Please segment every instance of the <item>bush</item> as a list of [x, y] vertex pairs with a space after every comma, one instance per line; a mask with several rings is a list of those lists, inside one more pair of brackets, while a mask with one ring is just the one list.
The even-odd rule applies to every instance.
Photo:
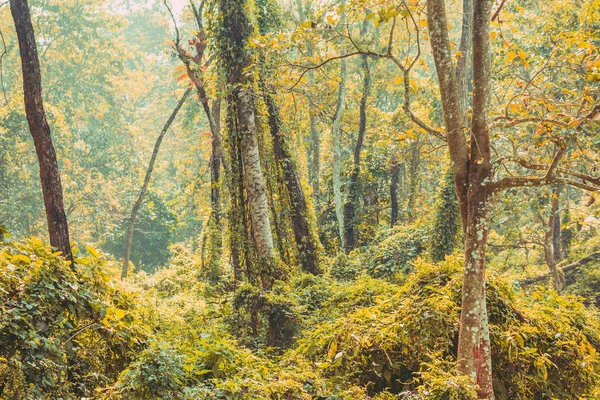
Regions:
[[[397, 291], [376, 296], [373, 305], [358, 308], [337, 319], [323, 322], [305, 333], [305, 337], [299, 341], [298, 351], [314, 362], [328, 378], [342, 379], [367, 388], [372, 394], [388, 390], [393, 393], [412, 392], [416, 395], [430, 393], [426, 398], [461, 398], [459, 394], [470, 390], [464, 378], [450, 368], [440, 368], [440, 365], [453, 365], [456, 355], [462, 274], [462, 263], [457, 258], [451, 258], [435, 266], [421, 261], [415, 263], [415, 271]], [[600, 326], [595, 311], [587, 310], [577, 298], [559, 295], [549, 291], [536, 291], [532, 297], [517, 296], [509, 283], [491, 274], [488, 287], [488, 297], [495, 383], [498, 398], [576, 398], [589, 394], [598, 383], [600, 360], [596, 351], [600, 348]], [[459, 389], [451, 395], [443, 390], [443, 382], [451, 382]]]
[[57, 253], [34, 237], [23, 243], [10, 243], [1, 246], [0, 255], [0, 397], [14, 399], [37, 398], [72, 398], [92, 395], [96, 387], [101, 387], [114, 380], [128, 362], [130, 352], [136, 348], [143, 334], [131, 312], [133, 308], [131, 299], [117, 291], [106, 272], [111, 266], [93, 248], [87, 248], [93, 257], [78, 259], [74, 269]]

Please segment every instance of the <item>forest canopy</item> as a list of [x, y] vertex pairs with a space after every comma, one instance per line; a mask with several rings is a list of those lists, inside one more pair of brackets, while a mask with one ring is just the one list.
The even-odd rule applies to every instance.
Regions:
[[6, 0], [0, 8], [0, 399], [600, 399], [600, 202], [595, 201], [600, 189], [600, 0], [320, 0]]

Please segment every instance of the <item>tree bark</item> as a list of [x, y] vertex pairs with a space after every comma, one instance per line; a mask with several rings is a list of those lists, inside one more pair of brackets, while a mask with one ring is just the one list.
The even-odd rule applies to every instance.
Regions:
[[69, 232], [63, 201], [63, 193], [59, 170], [55, 151], [43, 104], [40, 66], [34, 32], [27, 0], [10, 0], [10, 7], [18, 38], [22, 67], [25, 110], [30, 131], [33, 138], [39, 164], [40, 177], [48, 226], [50, 244], [61, 252], [73, 267], [73, 257], [70, 245]]
[[560, 219], [558, 211], [559, 209], [559, 200], [560, 188], [559, 186], [555, 186], [552, 191], [551, 198], [551, 207], [550, 216], [546, 225], [545, 228], [543, 247], [544, 251], [544, 258], [552, 278], [554, 288], [558, 292], [562, 291], [563, 283], [563, 277], [561, 272], [557, 265], [560, 260]]
[[[254, 242], [261, 260], [271, 265], [275, 257], [273, 237], [270, 224], [269, 209], [263, 175], [261, 167], [259, 150], [256, 135], [255, 106], [250, 89], [246, 88], [237, 88], [234, 94], [237, 105], [237, 115], [240, 127], [242, 160], [244, 171], [244, 179], [248, 200]], [[268, 271], [260, 271], [264, 289], [270, 288], [272, 281], [272, 276], [268, 275]]]
[[296, 167], [295, 161], [290, 151], [289, 146], [281, 129], [280, 113], [272, 93], [271, 94], [265, 84], [263, 87], [263, 93], [269, 116], [269, 122], [270, 130], [275, 156], [283, 172], [286, 188], [291, 207], [291, 223], [299, 257], [300, 265], [303, 271], [308, 273], [315, 274], [321, 273], [319, 265], [315, 236], [312, 231], [308, 217], [308, 209], [306, 199]]
[[143, 202], [151, 177], [161, 144], [166, 133], [167, 132], [192, 89], [188, 88], [182, 96], [163, 127], [156, 140], [154, 147], [144, 179], [143, 183], [135, 203], [134, 204], [127, 223], [123, 265], [122, 263], [121, 279], [126, 278], [128, 273], [131, 249], [132, 245], [134, 227], [138, 212]]
[[561, 243], [561, 224], [559, 208], [560, 202], [560, 198], [561, 186], [557, 185], [553, 190], [552, 199], [552, 205], [553, 223], [552, 232], [553, 254], [553, 258], [555, 263], [559, 263], [562, 258]]
[[347, 67], [346, 59], [340, 59], [340, 74], [341, 80], [339, 86], [338, 97], [333, 122], [332, 132], [333, 142], [333, 164], [332, 168], [333, 180], [333, 186], [334, 202], [340, 240], [341, 250], [345, 253], [345, 239], [344, 237], [345, 225], [342, 200], [341, 185], [341, 145], [340, 141], [341, 131], [341, 121], [345, 100], [346, 93]]
[[391, 210], [390, 217], [390, 228], [393, 228], [397, 221], [398, 217], [398, 198], [397, 193], [399, 178], [399, 173], [400, 171], [398, 163], [397, 154], [394, 150], [391, 157], [391, 165], [390, 170], [391, 174], [390, 195]]
[[222, 155], [219, 123], [215, 122], [220, 119], [220, 100], [214, 100], [209, 119], [212, 118], [211, 129], [212, 136], [210, 165], [211, 167], [211, 203], [212, 215], [218, 228], [221, 229], [221, 197], [220, 193], [221, 185], [221, 165]]
[[408, 168], [408, 179], [406, 213], [408, 224], [413, 224], [415, 217], [415, 203], [419, 181], [418, 173], [421, 161], [421, 142], [419, 137], [410, 145], [410, 156]]
[[472, 30], [473, 105], [471, 127], [471, 147], [467, 144], [464, 133], [466, 111], [462, 103], [464, 87], [459, 84], [453, 63], [448, 33], [445, 0], [429, 0], [427, 6], [430, 40], [438, 77], [448, 146], [452, 163], [462, 220], [465, 244], [465, 266], [464, 270], [457, 364], [458, 371], [472, 378], [479, 386], [478, 397], [482, 399], [494, 399], [489, 333], [485, 286], [485, 255], [492, 203], [492, 171], [487, 113], [490, 87], [490, 57], [489, 22], [492, 0], [474, 0]]
[[348, 253], [356, 247], [356, 229], [357, 231], [356, 211], [358, 203], [359, 193], [358, 181], [360, 173], [360, 158], [366, 131], [366, 109], [371, 87], [371, 79], [367, 55], [361, 55], [361, 68], [363, 72], [363, 88], [359, 108], [359, 128], [358, 135], [353, 154], [353, 169], [350, 178], [347, 201], [344, 208], [344, 217], [345, 229], [344, 233], [345, 249]]
[[[228, 118], [235, 118], [229, 126], [236, 129], [228, 133], [239, 138], [244, 187], [247, 195], [247, 202], [253, 242], [257, 252], [258, 264], [253, 268], [261, 281], [263, 289], [270, 290], [274, 279], [275, 265], [275, 251], [264, 177], [261, 166], [257, 135], [255, 95], [254, 88], [255, 84], [252, 74], [246, 70], [253, 64], [248, 47], [248, 42], [253, 30], [247, 11], [246, 0], [219, 0], [218, 6], [222, 20], [218, 39], [220, 50], [220, 58], [231, 93], [228, 97]], [[244, 207], [243, 203], [238, 206]]]

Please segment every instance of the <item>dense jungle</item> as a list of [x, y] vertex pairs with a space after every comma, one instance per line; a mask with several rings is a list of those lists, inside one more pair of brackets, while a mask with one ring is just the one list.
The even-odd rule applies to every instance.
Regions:
[[600, 137], [600, 0], [5, 0], [0, 2], [0, 399], [178, 400], [207, 399], [339, 400], [600, 399]]

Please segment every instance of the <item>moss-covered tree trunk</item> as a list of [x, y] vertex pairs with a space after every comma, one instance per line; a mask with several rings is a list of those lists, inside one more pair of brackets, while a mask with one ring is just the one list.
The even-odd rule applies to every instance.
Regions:
[[285, 183], [285, 190], [288, 196], [291, 207], [291, 224], [296, 244], [301, 268], [307, 273], [316, 274], [320, 273], [319, 263], [317, 249], [316, 236], [313, 231], [308, 216], [309, 211], [307, 205], [306, 199], [296, 167], [296, 163], [292, 155], [284, 134], [281, 130], [281, 123], [278, 109], [273, 94], [265, 87], [263, 87], [264, 98], [269, 115], [269, 123], [274, 153], [278, 164], [280, 165]]
[[219, 42], [222, 65], [231, 91], [228, 97], [228, 114], [235, 122], [229, 126], [235, 129], [230, 135], [238, 136], [243, 178], [253, 243], [256, 249], [258, 265], [253, 266], [251, 275], [258, 276], [264, 289], [270, 289], [274, 278], [275, 253], [273, 236], [270, 221], [270, 212], [267, 197], [265, 181], [262, 170], [257, 135], [255, 84], [252, 74], [248, 70], [253, 64], [248, 43], [253, 30], [248, 15], [246, 0], [219, 0], [218, 5], [222, 19], [220, 29]]
[[454, 176], [451, 168], [447, 168], [438, 191], [435, 206], [435, 211], [431, 236], [430, 251], [432, 261], [436, 262], [443, 261], [447, 255], [452, 254], [458, 241], [458, 235], [460, 227], [460, 216], [458, 203], [455, 190]]
[[393, 228], [396, 223], [398, 219], [398, 188], [400, 169], [398, 163], [397, 154], [394, 150], [391, 157], [391, 162], [390, 171], [391, 175], [390, 194], [390, 204], [391, 208], [390, 215], [390, 227]]
[[[359, 107], [359, 130], [353, 154], [353, 167], [350, 178], [347, 200], [344, 209], [344, 218], [345, 228], [344, 233], [345, 251], [349, 252], [356, 247], [357, 224], [356, 217], [356, 211], [358, 206], [359, 192], [360, 158], [366, 131], [367, 109], [367, 101], [370, 93], [371, 85], [371, 78], [367, 55], [361, 55], [361, 67], [363, 74], [363, 83], [362, 94]], [[367, 29], [364, 29], [366, 22], [363, 26], [363, 35]]]

